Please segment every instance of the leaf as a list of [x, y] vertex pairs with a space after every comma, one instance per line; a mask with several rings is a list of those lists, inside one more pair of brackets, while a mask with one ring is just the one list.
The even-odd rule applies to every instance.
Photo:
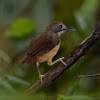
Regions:
[[0, 81], [0, 86], [1, 86], [8, 89], [15, 91], [13, 87], [6, 81], [2, 80], [4, 81]]
[[30, 83], [27, 82], [17, 77], [16, 77], [9, 75], [5, 75], [8, 77], [8, 81], [21, 84], [24, 85], [30, 86]]
[[70, 96], [66, 96], [59, 94], [57, 98], [57, 100], [94, 100], [94, 99], [86, 95], [76, 95]]
[[11, 26], [9, 30], [6, 32], [6, 36], [13, 38], [18, 39], [24, 38], [34, 33], [35, 31], [35, 25], [32, 21], [31, 19], [25, 18], [21, 18], [17, 20], [16, 20]]

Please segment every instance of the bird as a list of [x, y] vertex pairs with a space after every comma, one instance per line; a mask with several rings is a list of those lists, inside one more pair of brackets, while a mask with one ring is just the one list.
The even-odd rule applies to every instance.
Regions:
[[37, 35], [31, 42], [29, 46], [29, 48], [26, 56], [21, 63], [23, 64], [25, 63], [29, 63], [33, 61], [37, 62], [36, 63], [37, 68], [39, 76], [40, 82], [43, 83], [43, 74], [42, 76], [39, 69], [40, 63], [47, 62], [48, 65], [51, 66], [60, 61], [60, 62], [66, 66], [66, 63], [63, 61], [64, 57], [62, 57], [54, 61], [52, 61], [52, 59], [57, 53], [60, 47], [61, 43], [60, 37], [62, 33], [66, 32], [67, 31], [73, 31], [76, 29], [68, 28], [61, 22], [59, 21], [55, 21], [51, 23], [50, 23], [41, 34]]

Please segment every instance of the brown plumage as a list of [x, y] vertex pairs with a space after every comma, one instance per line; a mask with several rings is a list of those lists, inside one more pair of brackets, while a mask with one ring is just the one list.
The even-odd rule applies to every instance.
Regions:
[[23, 59], [22, 64], [26, 62], [26, 63], [30, 63], [32, 60], [37, 61], [37, 59], [38, 57], [43, 55], [43, 54], [47, 53], [51, 50], [57, 45], [59, 44], [60, 40], [59, 36], [58, 35], [53, 33], [54, 32], [50, 32], [46, 33], [46, 32], [39, 35], [33, 40], [32, 41], [29, 47], [29, 49], [26, 57]]
[[72, 29], [69, 29], [61, 22], [56, 21], [48, 25], [48, 27], [46, 27], [46, 29], [39, 35], [33, 39], [29, 47], [29, 49], [26, 57], [23, 59], [22, 64], [25, 63], [30, 63], [31, 61], [35, 61], [38, 69], [39, 77], [41, 81], [42, 84], [42, 81], [43, 75], [40, 74], [39, 65], [39, 63], [46, 62], [47, 60], [48, 64], [48, 65], [52, 66], [54, 64], [59, 61], [60, 61], [65, 65], [66, 65], [63, 60], [64, 58], [65, 57], [60, 58], [57, 60], [53, 62], [52, 63], [52, 58], [55, 56], [59, 49], [60, 45], [60, 35], [65, 32], [68, 31], [72, 31]]

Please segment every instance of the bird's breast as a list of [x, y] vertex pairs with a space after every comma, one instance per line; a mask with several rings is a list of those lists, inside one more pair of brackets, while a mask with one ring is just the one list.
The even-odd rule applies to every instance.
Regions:
[[51, 50], [47, 53], [42, 55], [43, 56], [38, 57], [37, 61], [40, 63], [48, 61], [49, 58], [53, 58], [56, 54], [58, 51], [60, 47], [60, 43], [57, 45]]

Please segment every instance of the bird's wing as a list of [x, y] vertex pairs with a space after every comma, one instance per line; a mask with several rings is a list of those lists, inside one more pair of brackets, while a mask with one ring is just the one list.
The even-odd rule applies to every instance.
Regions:
[[29, 47], [29, 51], [28, 51], [27, 55], [32, 55], [30, 56], [36, 57], [40, 56], [48, 52], [54, 48], [57, 44], [59, 44], [60, 41], [59, 36], [55, 35], [57, 34], [52, 33], [48, 34], [47, 33], [39, 35], [34, 39], [33, 39]]

